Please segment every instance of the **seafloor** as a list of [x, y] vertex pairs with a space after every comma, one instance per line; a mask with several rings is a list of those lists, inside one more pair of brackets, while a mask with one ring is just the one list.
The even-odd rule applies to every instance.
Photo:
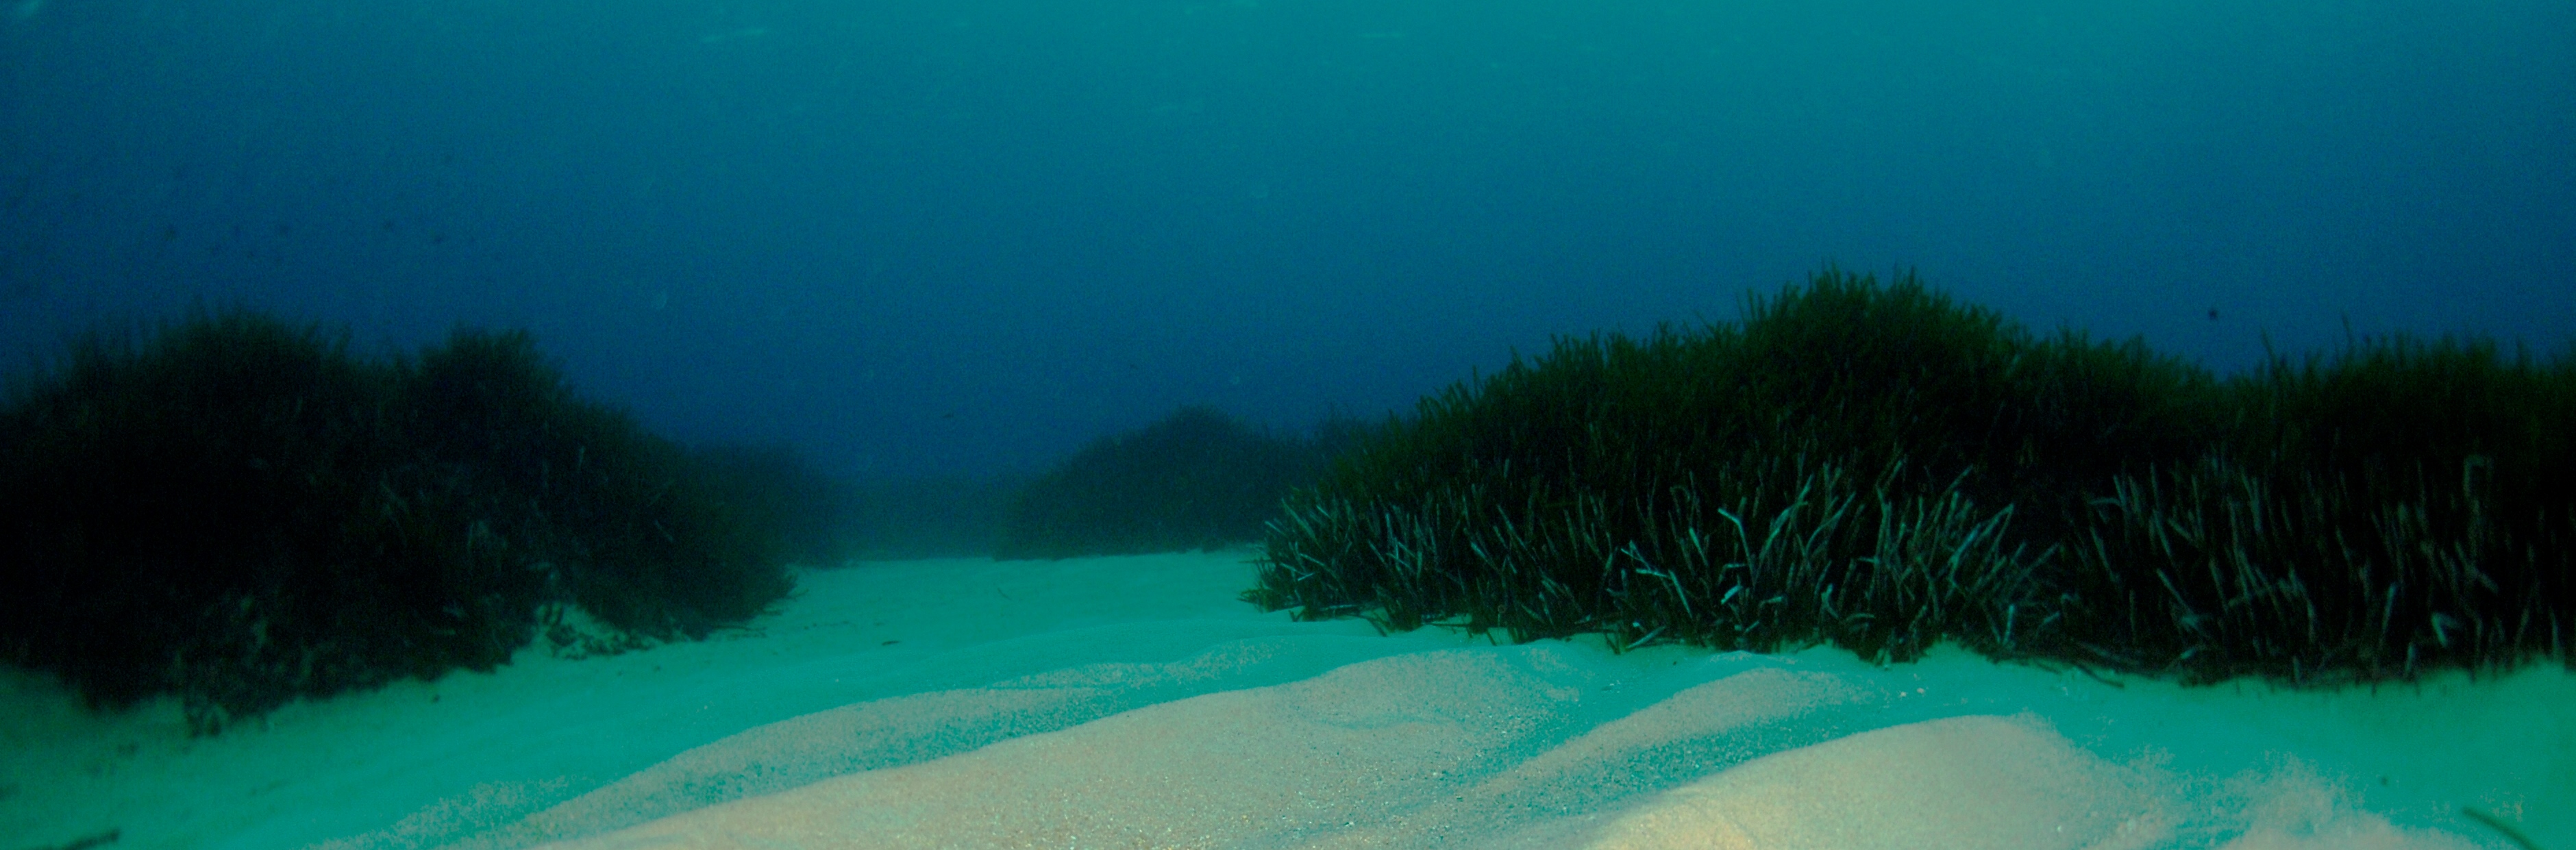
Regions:
[[1437, 629], [1381, 638], [1364, 620], [1298, 624], [1235, 600], [1253, 573], [1242, 552], [1033, 562], [955, 560], [872, 563], [799, 574], [801, 591], [772, 615], [711, 640], [581, 660], [530, 648], [510, 667], [292, 707], [217, 737], [190, 739], [175, 705], [95, 717], [53, 683], [12, 672], [0, 684], [0, 848], [522, 847], [558, 840], [585, 847], [1216, 847], [2277, 848], [2522, 847], [2576, 847], [2576, 676], [2554, 664], [2476, 681], [2459, 674], [2367, 690], [2295, 693], [2252, 682], [2200, 688], [1993, 663], [1956, 651], [1881, 670], [1829, 649], [1772, 658], [1665, 646], [1615, 655], [1594, 639], [1502, 647]]

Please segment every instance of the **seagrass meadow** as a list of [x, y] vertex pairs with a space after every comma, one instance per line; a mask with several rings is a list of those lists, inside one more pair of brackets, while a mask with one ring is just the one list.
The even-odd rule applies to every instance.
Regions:
[[1911, 660], [1946, 640], [1994, 657], [2211, 682], [2247, 675], [2309, 686], [2411, 679], [2434, 669], [2500, 670], [2536, 660], [2576, 663], [2576, 358], [2565, 348], [2544, 357], [2485, 338], [2352, 337], [2327, 354], [2272, 354], [2259, 367], [2223, 377], [2134, 341], [2102, 342], [2075, 331], [2039, 335], [1986, 308], [1956, 302], [1907, 273], [1887, 282], [1830, 268], [1769, 298], [1750, 297], [1740, 323], [1560, 338], [1548, 352], [1454, 385], [1360, 439], [1314, 487], [1294, 491], [1268, 530], [1249, 602], [1309, 619], [1361, 616], [1393, 632], [1437, 624], [1522, 641], [1597, 633], [1621, 649], [1671, 642], [1765, 653], [1828, 643], [1880, 662]]

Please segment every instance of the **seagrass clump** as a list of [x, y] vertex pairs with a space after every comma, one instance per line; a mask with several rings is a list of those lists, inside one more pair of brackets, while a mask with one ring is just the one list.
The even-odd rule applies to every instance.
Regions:
[[2576, 359], [2564, 355], [2546, 364], [2521, 351], [2508, 359], [2491, 341], [2390, 339], [2352, 342], [2331, 356], [2278, 357], [2221, 389], [2236, 421], [2222, 442], [2193, 461], [2122, 476], [2089, 501], [2083, 535], [2067, 542], [2068, 562], [2056, 574], [2066, 596], [2076, 655], [2116, 666], [2169, 670], [2196, 682], [2251, 675], [2327, 683], [2411, 678], [2431, 668], [2506, 668], [2535, 657], [2576, 658], [2576, 406]]
[[[1358, 614], [1399, 632], [1435, 622], [1481, 634], [1498, 629], [1517, 641], [1599, 632], [1621, 649], [1670, 642], [1766, 652], [1830, 641], [1880, 660], [1912, 660], [1945, 634], [1971, 633], [2010, 647], [2035, 559], [2009, 542], [2010, 509], [1982, 510], [1955, 492], [1927, 498], [1891, 491], [1887, 478], [1865, 487], [1831, 465], [1801, 471], [1786, 465], [1760, 472], [1781, 475], [1780, 486], [1720, 479], [1711, 487], [1683, 484], [1642, 502], [1619, 503], [1598, 494], [1575, 494], [1534, 510], [1514, 510], [1473, 491], [1448, 491], [1422, 504], [1365, 509], [1348, 500], [1291, 502], [1250, 600], [1272, 610], [1300, 605], [1303, 618]], [[1607, 530], [1629, 525], [1646, 531], [1623, 540]], [[1711, 503], [1706, 492], [1734, 494], [1734, 502]], [[1368, 564], [1366, 572], [1333, 568], [1337, 564]]]
[[2436, 667], [2498, 667], [2542, 654], [2568, 659], [2566, 626], [2576, 623], [2576, 514], [2567, 437], [2576, 427], [2576, 366], [2502, 355], [2488, 342], [2356, 341], [2331, 357], [2275, 358], [2262, 369], [2224, 380], [2132, 341], [2100, 344], [2075, 333], [2035, 336], [1986, 309], [1957, 304], [1906, 275], [1891, 284], [1830, 269], [1772, 299], [1752, 299], [1740, 324], [1558, 339], [1550, 353], [1452, 387], [1361, 439], [1316, 486], [1292, 493], [1270, 526], [1251, 603], [1308, 617], [1363, 616], [1394, 631], [1438, 624], [1525, 640], [1599, 632], [1617, 649], [1662, 642], [1767, 651], [1830, 643], [1880, 661], [1910, 660], [1945, 639], [1994, 655], [2212, 680], [2256, 674], [2304, 683], [2402, 678]]
[[779, 490], [740, 484], [776, 471], [708, 461], [646, 430], [619, 409], [578, 397], [525, 333], [463, 330], [409, 358], [353, 354], [346, 336], [248, 311], [202, 311], [141, 333], [88, 335], [9, 391], [0, 418], [0, 662], [55, 673], [99, 706], [122, 706], [160, 695], [178, 696], [195, 731], [210, 732], [294, 700], [502, 664], [537, 634], [541, 611], [574, 604], [630, 639], [691, 638], [754, 615], [789, 591], [776, 501], [742, 495]]

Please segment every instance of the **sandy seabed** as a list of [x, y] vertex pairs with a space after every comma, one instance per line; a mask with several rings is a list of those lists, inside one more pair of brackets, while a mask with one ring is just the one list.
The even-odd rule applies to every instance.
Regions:
[[2248, 682], [2199, 689], [1994, 663], [1946, 650], [1921, 663], [1876, 668], [1832, 649], [1769, 657], [1666, 646], [1617, 655], [1593, 639], [1505, 647], [1437, 629], [1381, 637], [1365, 622], [1296, 623], [1235, 600], [1253, 574], [1242, 552], [1038, 562], [954, 560], [871, 563], [800, 573], [800, 592], [772, 615], [711, 640], [575, 660], [531, 648], [507, 668], [288, 707], [254, 726], [191, 740], [172, 704], [97, 717], [51, 681], [10, 671], [0, 678], [0, 850], [96, 845], [107, 848], [716, 848], [1249, 848], [2508, 848], [2576, 849], [2576, 676], [2555, 665], [2477, 681], [2457, 675], [2374, 689], [2297, 693]]

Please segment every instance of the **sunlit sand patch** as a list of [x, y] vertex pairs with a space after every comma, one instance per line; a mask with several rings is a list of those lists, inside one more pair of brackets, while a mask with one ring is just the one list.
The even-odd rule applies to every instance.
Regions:
[[1333, 832], [1372, 822], [1450, 786], [1447, 777], [1475, 769], [1545, 727], [1579, 694], [1538, 677], [1492, 653], [1435, 651], [1366, 662], [1288, 685], [1217, 693], [1133, 711], [1064, 731], [1013, 739], [961, 757], [844, 777], [786, 793], [716, 806], [567, 847], [1233, 847], [1253, 841]]
[[2338, 788], [2292, 761], [2265, 771], [2177, 785], [2151, 765], [2116, 764], [2072, 743], [2035, 716], [1967, 715], [1849, 733], [1833, 713], [1864, 725], [1894, 697], [1863, 677], [1763, 668], [1701, 684], [1551, 744], [1549, 736], [1579, 722], [1583, 675], [1565, 669], [1562, 647], [1420, 652], [1354, 664], [1303, 681], [1176, 700], [930, 762], [843, 776], [787, 792], [716, 805], [563, 846], [580, 848], [1239, 847], [1585, 847], [1597, 850], [1949, 848], [2011, 850], [2133, 850], [2219, 841], [2232, 850], [2445, 850], [2475, 846], [2449, 834], [2404, 830], [2347, 804]]
[[2134, 773], [2070, 746], [2063, 738], [2028, 721], [1990, 716], [1972, 716], [1922, 722], [1855, 735], [1758, 760], [1670, 793], [1619, 818], [1592, 846], [1601, 850], [1696, 847], [1789, 850], [1793, 848], [2010, 848], [2020, 850], [2144, 848], [2165, 837], [2161, 816]]
[[[587, 835], [682, 813], [717, 802], [785, 791], [883, 763], [904, 764], [1029, 732], [1061, 727], [1055, 719], [1067, 714], [1082, 715], [1086, 707], [1105, 698], [1096, 688], [1063, 688], [1040, 690], [970, 689], [902, 697], [822, 712], [750, 730], [707, 745], [540, 812], [512, 825], [449, 846], [460, 848], [515, 847]], [[923, 736], [922, 729], [957, 729], [958, 736]], [[367, 846], [364, 842], [348, 842], [345, 847]]]
[[1758, 668], [1686, 689], [1650, 706], [1601, 725], [1413, 813], [1399, 815], [1377, 828], [1353, 830], [1305, 845], [1311, 850], [1418, 845], [1437, 838], [1460, 839], [1470, 836], [1481, 845], [1562, 846], [1600, 811], [1614, 810], [1632, 796], [1663, 790], [1777, 750], [1830, 737], [1831, 724], [1817, 722], [1824, 711], [1843, 706], [1883, 704], [1890, 696], [1877, 689], [1839, 676]]

